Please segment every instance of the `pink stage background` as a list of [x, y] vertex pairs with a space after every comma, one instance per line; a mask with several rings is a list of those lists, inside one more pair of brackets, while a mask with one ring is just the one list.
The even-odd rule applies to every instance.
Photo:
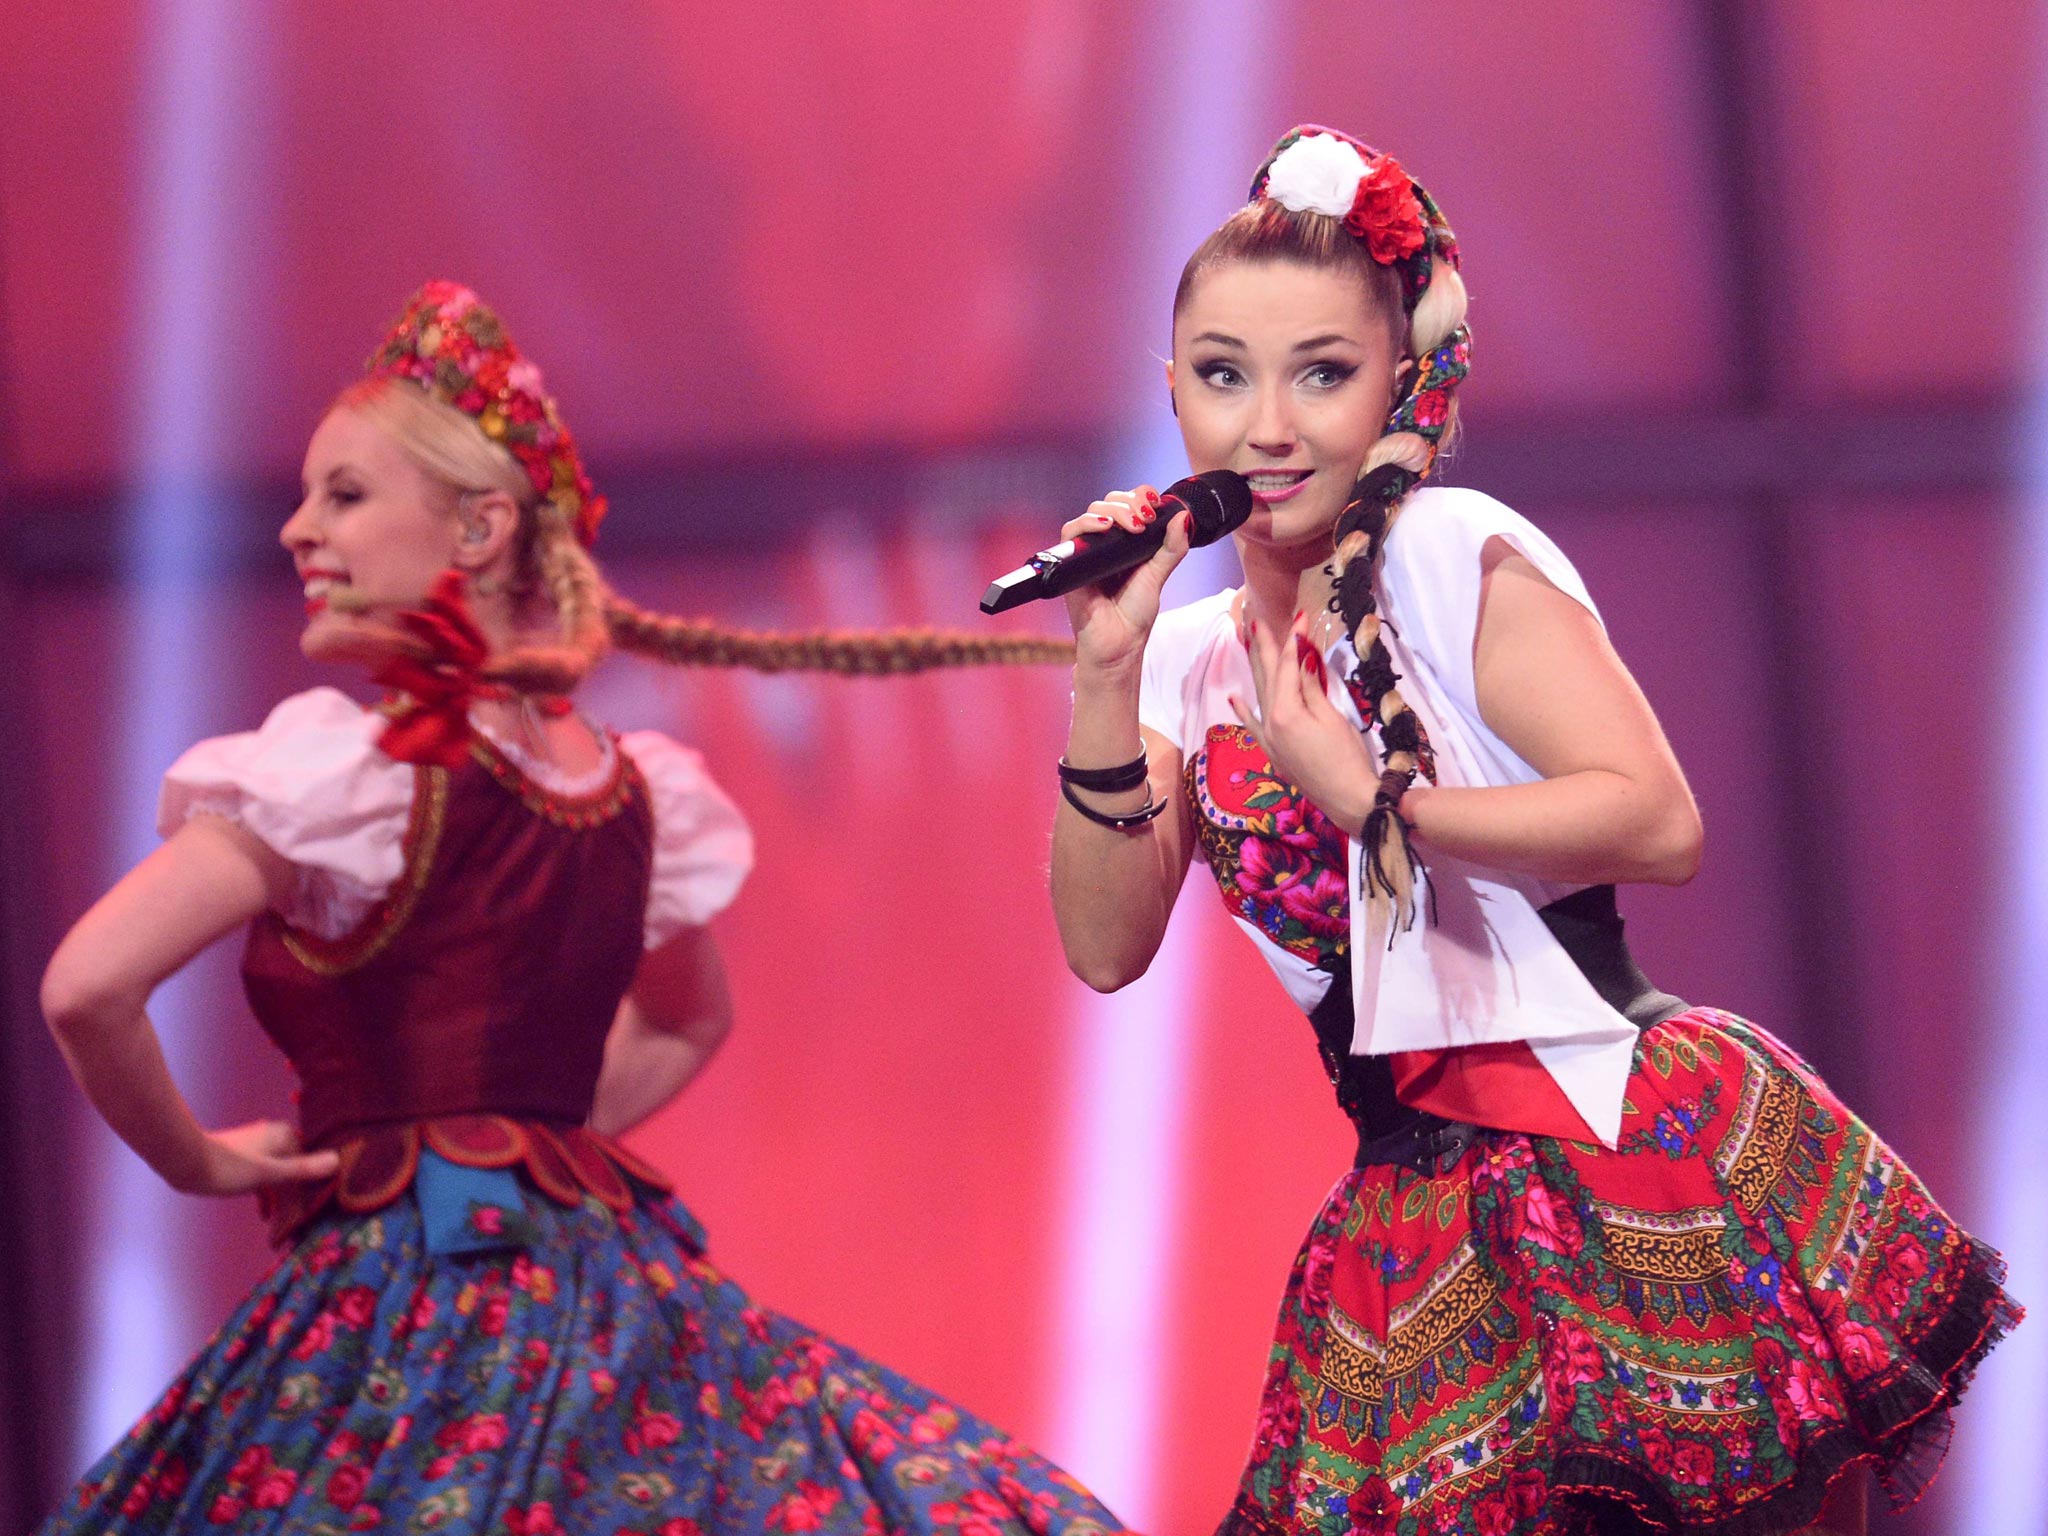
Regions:
[[[2042, 1079], [2048, 1014], [2018, 983], [2035, 764], [2025, 757], [2045, 487], [2030, 460], [2042, 362], [2042, 20], [2019, 0], [1494, 4], [876, 4], [866, 0], [455, 6], [14, 0], [0, 62], [0, 611], [6, 626], [0, 965], [0, 1529], [25, 1527], [203, 1339], [267, 1262], [253, 1211], [156, 1193], [72, 1090], [34, 1012], [35, 979], [55, 940], [148, 836], [147, 785], [188, 738], [253, 725], [281, 694], [323, 680], [296, 657], [298, 595], [273, 539], [309, 428], [419, 280], [447, 274], [478, 286], [542, 363], [616, 508], [601, 555], [630, 596], [747, 625], [976, 624], [979, 589], [1100, 489], [1178, 472], [1158, 368], [1177, 265], [1291, 121], [1332, 121], [1393, 147], [1439, 195], [1466, 247], [1478, 349], [1456, 479], [1513, 500], [1576, 559], [1688, 768], [1709, 828], [1706, 870], [1690, 888], [1625, 893], [1632, 934], [1660, 985], [1755, 1016], [1805, 1048], [1975, 1229], [2013, 1253], [2022, 1300], [2048, 1302], [2043, 1203], [2005, 1169], [2041, 1132], [1999, 1108]], [[1138, 1526], [1176, 1536], [1214, 1526], [1244, 1458], [1272, 1311], [1300, 1234], [1350, 1151], [1308, 1035], [1196, 872], [1155, 975], [1106, 1002], [1065, 974], [1045, 898], [1046, 842], [1068, 685], [1051, 669], [863, 683], [675, 672], [615, 661], [589, 692], [597, 714], [696, 742], [756, 825], [761, 868], [719, 928], [739, 995], [739, 1030], [708, 1076], [638, 1136], [711, 1229], [715, 1256], [762, 1299], [874, 1353], [1053, 1452]], [[2035, 1322], [1961, 1415], [1957, 1471], [1889, 1533], [2048, 1530]], [[164, 1005], [175, 1068], [206, 1119], [279, 1113], [288, 1084], [241, 1004], [226, 946]]]

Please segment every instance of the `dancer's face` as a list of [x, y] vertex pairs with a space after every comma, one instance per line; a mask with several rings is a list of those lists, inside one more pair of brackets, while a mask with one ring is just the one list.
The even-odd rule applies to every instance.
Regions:
[[1238, 537], [1326, 556], [1332, 525], [1348, 500], [1368, 449], [1380, 437], [1391, 403], [1398, 347], [1390, 323], [1356, 274], [1284, 260], [1235, 261], [1206, 270], [1196, 280], [1175, 321], [1168, 380], [1192, 470], [1232, 469], [1250, 478], [1255, 508]]
[[304, 461], [302, 500], [279, 534], [305, 586], [307, 622], [300, 642], [305, 655], [316, 660], [344, 660], [358, 654], [351, 642], [358, 619], [328, 606], [328, 593], [344, 586], [356, 598], [386, 609], [419, 605], [437, 575], [455, 561], [458, 533], [453, 492], [419, 468], [387, 430], [346, 405], [330, 412], [313, 435]]

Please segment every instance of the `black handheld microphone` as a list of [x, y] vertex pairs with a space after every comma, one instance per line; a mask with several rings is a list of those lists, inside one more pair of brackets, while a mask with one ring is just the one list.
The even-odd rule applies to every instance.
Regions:
[[1027, 563], [993, 581], [979, 604], [983, 613], [996, 614], [1035, 599], [1052, 598], [1106, 579], [1145, 563], [1163, 544], [1170, 520], [1184, 509], [1191, 512], [1190, 546], [1206, 546], [1240, 526], [1249, 517], [1254, 501], [1245, 477], [1230, 470], [1214, 470], [1179, 480], [1163, 493], [1158, 516], [1151, 525], [1135, 533], [1116, 525], [1100, 532], [1083, 534], [1033, 555]]

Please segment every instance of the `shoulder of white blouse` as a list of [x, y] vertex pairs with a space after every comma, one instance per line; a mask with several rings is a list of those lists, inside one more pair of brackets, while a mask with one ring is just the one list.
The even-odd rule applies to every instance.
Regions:
[[233, 783], [256, 795], [271, 790], [288, 795], [293, 789], [346, 779], [387, 776], [410, 781], [410, 765], [396, 763], [377, 748], [384, 720], [333, 687], [321, 687], [290, 696], [276, 704], [257, 729], [208, 738], [189, 748], [167, 772], [167, 784], [198, 781]]
[[645, 947], [653, 949], [686, 926], [703, 924], [732, 901], [753, 865], [753, 836], [740, 809], [712, 778], [700, 753], [656, 731], [636, 731], [621, 736], [618, 743], [646, 781], [654, 819], [655, 845], [644, 931]]
[[281, 700], [257, 730], [203, 740], [187, 751], [165, 775], [158, 813], [159, 832], [168, 837], [195, 814], [217, 815], [243, 827], [300, 870], [300, 890], [284, 911], [287, 920], [328, 937], [344, 931], [386, 892], [403, 870], [402, 842], [413, 804], [416, 769], [392, 759], [377, 747], [384, 720], [334, 688], [318, 688]]
[[1424, 485], [1410, 495], [1387, 540], [1388, 558], [1480, 543], [1494, 533], [1533, 530], [1535, 525], [1506, 504], [1481, 491], [1467, 487]]

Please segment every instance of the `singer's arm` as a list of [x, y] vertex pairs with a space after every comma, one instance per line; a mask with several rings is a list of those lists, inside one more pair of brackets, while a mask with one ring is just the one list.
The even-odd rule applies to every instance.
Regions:
[[1169, 808], [1140, 827], [1121, 830], [1095, 824], [1059, 797], [1053, 832], [1050, 884], [1057, 923], [1069, 968], [1088, 985], [1103, 993], [1117, 990], [1143, 975], [1158, 949], [1192, 854], [1193, 833], [1185, 797], [1180, 794], [1181, 755], [1167, 739], [1138, 724], [1139, 670], [1136, 656], [1128, 664], [1107, 668], [1077, 665], [1074, 677], [1074, 711], [1065, 760], [1078, 767], [1108, 767], [1131, 760], [1141, 741], [1148, 757], [1148, 784], [1117, 795], [1076, 790], [1092, 806], [1111, 814], [1129, 813], [1156, 799], [1165, 798]]

